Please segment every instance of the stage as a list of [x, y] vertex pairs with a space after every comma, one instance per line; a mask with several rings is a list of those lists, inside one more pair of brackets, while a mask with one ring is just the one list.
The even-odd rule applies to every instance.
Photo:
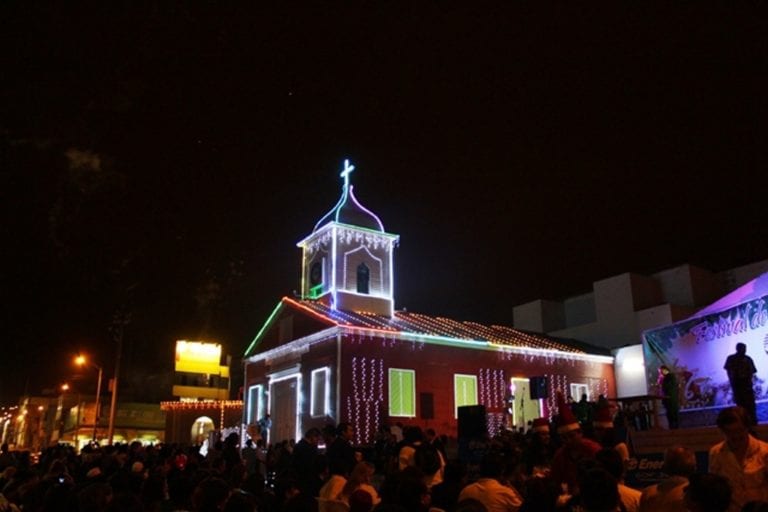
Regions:
[[[655, 454], [663, 454], [667, 448], [676, 445], [681, 445], [696, 452], [707, 452], [711, 446], [723, 440], [720, 430], [715, 426], [699, 427], [683, 428], [672, 430], [658, 428], [642, 431], [629, 431], [630, 447], [634, 454], [640, 455]], [[762, 440], [768, 439], [768, 424], [760, 424], [754, 430], [758, 438]]]

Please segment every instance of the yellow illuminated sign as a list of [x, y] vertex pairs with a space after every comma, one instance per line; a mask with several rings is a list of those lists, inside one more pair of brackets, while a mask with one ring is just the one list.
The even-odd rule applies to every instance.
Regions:
[[222, 373], [222, 366], [220, 365], [222, 349], [221, 345], [217, 343], [210, 343], [193, 341], [180, 340], [176, 342], [175, 371], [196, 373], [213, 374], [217, 375]]

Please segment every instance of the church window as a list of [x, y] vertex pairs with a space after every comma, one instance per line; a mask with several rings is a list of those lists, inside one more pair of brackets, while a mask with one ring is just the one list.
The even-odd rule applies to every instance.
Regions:
[[263, 416], [264, 406], [263, 394], [264, 386], [259, 384], [248, 387], [248, 391], [246, 417], [246, 422], [249, 424], [254, 424]]
[[320, 261], [316, 261], [311, 264], [309, 274], [309, 298], [317, 298], [322, 294], [323, 288], [323, 266]]
[[398, 417], [416, 417], [415, 404], [415, 370], [389, 368], [389, 416]]
[[367, 265], [363, 261], [357, 268], [357, 292], [363, 294], [369, 294], [369, 289], [370, 271]]
[[316, 369], [311, 372], [311, 387], [310, 410], [312, 418], [323, 417], [330, 413], [330, 372], [328, 367]]
[[477, 383], [477, 375], [471, 375], [455, 374], [454, 377], [455, 417], [458, 417], [458, 407], [476, 405], [478, 404]]

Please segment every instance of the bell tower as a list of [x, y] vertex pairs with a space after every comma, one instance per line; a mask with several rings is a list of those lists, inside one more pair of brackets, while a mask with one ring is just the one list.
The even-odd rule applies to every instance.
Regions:
[[341, 197], [337, 203], [315, 226], [311, 234], [297, 244], [302, 250], [302, 273], [301, 292], [302, 298], [324, 301], [334, 309], [378, 314], [392, 317], [394, 310], [393, 283], [393, 251], [399, 239], [398, 235], [387, 233], [378, 217], [362, 206], [356, 198], [350, 178], [355, 167], [346, 160], [340, 176], [343, 180]]

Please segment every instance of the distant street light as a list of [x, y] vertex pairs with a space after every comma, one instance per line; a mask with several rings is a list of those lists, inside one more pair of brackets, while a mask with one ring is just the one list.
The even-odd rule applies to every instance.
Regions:
[[75, 359], [75, 364], [82, 366], [88, 364], [92, 367], [98, 369], [98, 376], [95, 403], [95, 413], [93, 433], [92, 439], [95, 443], [97, 436], [97, 432], [100, 413], [100, 397], [103, 374], [103, 368], [93, 363], [89, 363], [83, 355], [78, 355]]

